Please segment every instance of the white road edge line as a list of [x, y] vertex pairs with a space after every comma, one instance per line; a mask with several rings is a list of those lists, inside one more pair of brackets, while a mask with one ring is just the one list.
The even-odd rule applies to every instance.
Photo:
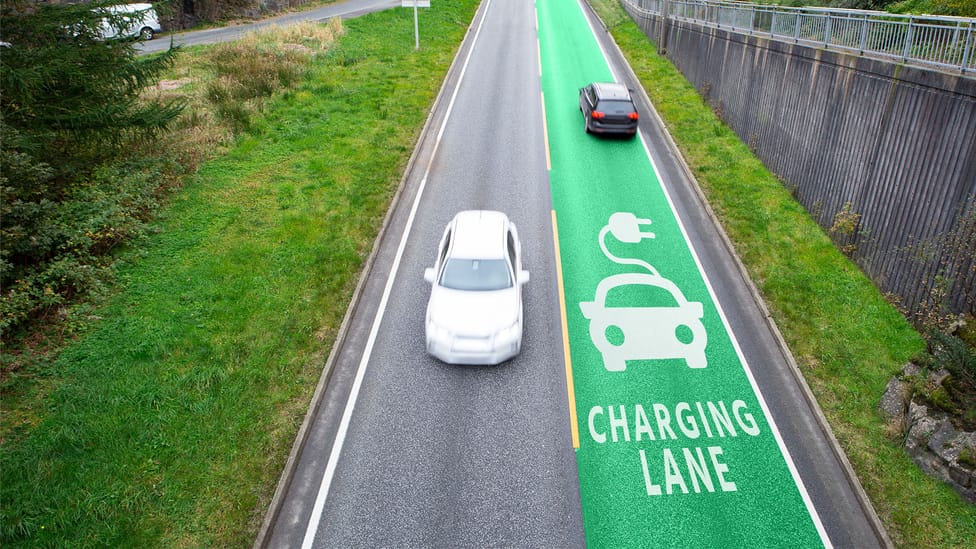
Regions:
[[438, 132], [430, 158], [427, 164], [403, 232], [364, 351], [337, 433], [306, 530], [302, 545], [302, 549], [311, 549], [315, 538], [337, 465], [369, 360], [398, 270], [427, 181], [436, 154], [451, 113], [472, 54], [474, 50], [492, 0], [487, 0], [483, 5], [483, 14], [460, 72], [442, 124]]
[[[678, 214], [674, 204], [642, 133], [638, 131], [638, 135], [666, 199], [710, 295], [750, 383], [769, 424], [774, 437], [779, 447], [816, 529], [825, 547], [829, 549], [833, 547], [825, 528], [800, 476], [792, 457], [788, 450], [739, 344], [722, 306], [702, 265], [698, 255]], [[607, 54], [598, 38], [597, 43], [615, 81], [620, 81], [612, 68]], [[596, 32], [582, 4], [582, 0], [576, 0], [595, 39]]]

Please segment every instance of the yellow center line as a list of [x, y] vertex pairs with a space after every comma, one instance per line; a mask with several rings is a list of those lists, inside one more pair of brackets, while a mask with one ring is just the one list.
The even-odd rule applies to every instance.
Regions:
[[565, 367], [572, 438], [574, 449], [579, 449], [579, 435], [577, 421], [576, 407], [568, 331], [568, 324], [566, 306], [564, 294], [564, 287], [556, 217], [556, 213], [553, 209], [551, 213], [558, 289], [560, 308]]

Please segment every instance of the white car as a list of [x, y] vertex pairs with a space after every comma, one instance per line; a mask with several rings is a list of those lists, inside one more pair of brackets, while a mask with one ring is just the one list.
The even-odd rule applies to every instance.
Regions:
[[447, 226], [439, 245], [435, 267], [425, 269], [424, 279], [433, 285], [426, 313], [426, 348], [431, 355], [445, 362], [455, 364], [498, 364], [520, 353], [523, 329], [522, 285], [529, 281], [529, 272], [521, 269], [521, 249], [516, 227], [502, 211], [472, 210], [459, 212]]
[[105, 7], [101, 13], [102, 17], [98, 31], [100, 38], [104, 40], [112, 39], [131, 38], [137, 37], [141, 40], [149, 40], [162, 30], [158, 17], [152, 5], [148, 3], [138, 3], [136, 4], [122, 4]]

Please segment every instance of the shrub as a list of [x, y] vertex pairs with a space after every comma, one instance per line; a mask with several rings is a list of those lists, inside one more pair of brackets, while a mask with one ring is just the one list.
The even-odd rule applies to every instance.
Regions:
[[[81, 178], [65, 189], [59, 202], [42, 198], [35, 201], [14, 192], [5, 193], [2, 210], [4, 221], [0, 235], [4, 243], [1, 254], [5, 284], [0, 304], [0, 330], [6, 335], [30, 318], [42, 316], [76, 297], [100, 288], [109, 273], [107, 255], [119, 245], [141, 235], [145, 229], [145, 223], [157, 206], [156, 192], [160, 177], [158, 168], [131, 162], [101, 167], [89, 176]], [[50, 172], [37, 165], [17, 165], [18, 158], [8, 159], [8, 166], [20, 166], [18, 170], [0, 176], [0, 183], [8, 178], [33, 173], [40, 179]], [[4, 185], [5, 191], [13, 189]]]
[[927, 334], [928, 355], [919, 360], [919, 364], [929, 371], [938, 371], [943, 370], [949, 373], [939, 386], [934, 387], [929, 384], [916, 385], [917, 392], [933, 404], [954, 415], [958, 425], [967, 430], [976, 430], [976, 350], [968, 343], [956, 335], [937, 330], [931, 330]]
[[103, 4], [51, 5], [15, 0], [1, 4], [3, 49], [0, 59], [0, 131], [4, 135], [0, 145], [0, 241], [0, 328], [5, 340], [30, 318], [38, 317], [97, 287], [105, 269], [104, 254], [140, 232], [145, 213], [154, 208], [154, 169], [119, 161], [167, 129], [184, 107], [179, 99], [144, 101], [141, 92], [175, 61], [177, 48], [158, 56], [138, 57], [132, 41], [98, 39], [99, 18], [91, 7]]
[[959, 463], [966, 465], [970, 467], [976, 467], [976, 449], [967, 446], [962, 448], [959, 455], [958, 459]]

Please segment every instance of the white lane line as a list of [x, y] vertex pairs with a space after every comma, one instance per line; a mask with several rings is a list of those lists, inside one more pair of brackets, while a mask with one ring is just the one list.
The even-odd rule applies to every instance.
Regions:
[[541, 41], [539, 34], [538, 5], [536, 1], [534, 9], [534, 14], [535, 28], [537, 40], [537, 59], [540, 81], [542, 77]]
[[[817, 510], [812, 501], [795, 464], [756, 381], [752, 371], [743, 353], [722, 306], [704, 269], [683, 223], [678, 214], [674, 203], [659, 171], [642, 132], [637, 132], [653, 171], [668, 202], [669, 206], [713, 302], [765, 416], [799, 492], [824, 546], [829, 549], [833, 547]], [[598, 38], [597, 41], [603, 57], [616, 82], [618, 79], [611, 65], [607, 54]], [[592, 33], [596, 39], [596, 32], [580, 0], [578, 4]]]
[[330, 490], [349, 425], [367, 367], [401, 261], [424, 190], [446, 126], [449, 120], [470, 59], [475, 47], [492, 0], [487, 0], [483, 5], [483, 16], [474, 36], [462, 67], [442, 124], [438, 132], [430, 158], [427, 164], [403, 232], [366, 345], [337, 433], [306, 530], [302, 545], [303, 549], [311, 549], [321, 518], [322, 512]]
[[551, 172], [552, 167], [547, 125], [545, 99], [544, 93], [540, 93], [542, 112], [543, 133], [547, 172]]

